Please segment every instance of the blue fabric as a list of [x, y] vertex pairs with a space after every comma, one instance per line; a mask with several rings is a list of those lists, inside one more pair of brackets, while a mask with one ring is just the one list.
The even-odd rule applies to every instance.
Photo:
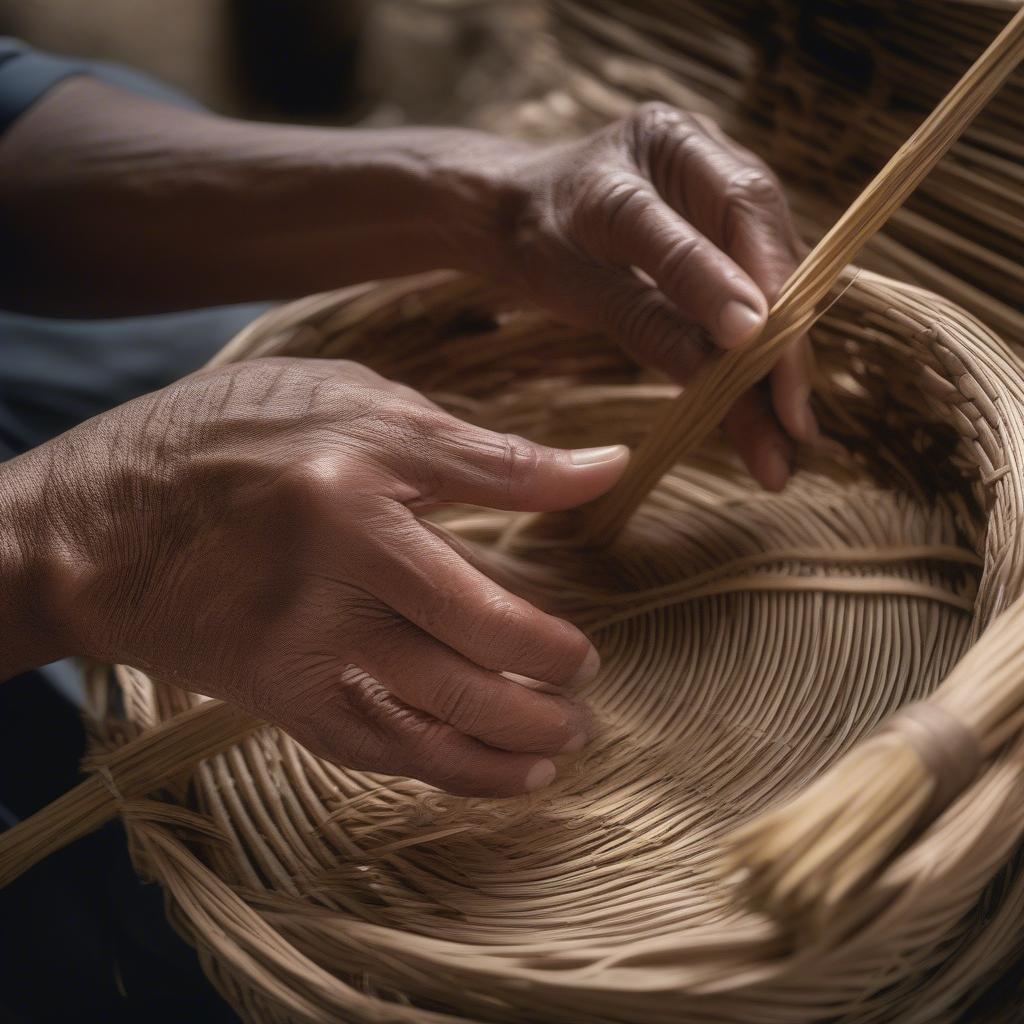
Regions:
[[237, 332], [268, 307], [265, 303], [239, 305], [162, 315], [105, 320], [53, 320], [0, 311], [0, 446], [6, 446], [8, 456], [28, 449], [109, 408], [159, 388], [197, 369]]
[[58, 56], [35, 51], [20, 40], [0, 36], [0, 133], [4, 130], [53, 86], [69, 77], [83, 74], [161, 101], [200, 110], [198, 104], [185, 94], [138, 71], [108, 62]]

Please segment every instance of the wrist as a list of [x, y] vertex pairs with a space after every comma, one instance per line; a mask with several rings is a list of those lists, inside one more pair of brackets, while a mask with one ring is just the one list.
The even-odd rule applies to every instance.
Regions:
[[71, 576], [67, 559], [67, 547], [60, 542], [46, 511], [47, 478], [34, 452], [0, 464], [0, 680], [64, 657], [79, 653], [76, 647], [69, 609], [64, 599]]
[[433, 196], [426, 208], [430, 213], [436, 253], [444, 259], [436, 264], [468, 272], [487, 273], [498, 269], [507, 225], [515, 222], [515, 214], [524, 200], [518, 170], [538, 151], [534, 144], [475, 131], [454, 129], [434, 133], [428, 165]]

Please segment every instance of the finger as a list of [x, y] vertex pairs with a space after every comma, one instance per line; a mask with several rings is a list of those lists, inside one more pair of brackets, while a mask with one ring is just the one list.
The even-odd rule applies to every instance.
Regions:
[[601, 661], [591, 643], [575, 626], [546, 613], [508, 591], [468, 564], [444, 541], [423, 527], [410, 511], [396, 504], [384, 523], [365, 534], [346, 554], [346, 559], [373, 595], [410, 622], [483, 668], [499, 672], [512, 672], [548, 683], [576, 686], [594, 679]]
[[767, 490], [780, 491], [791, 477], [795, 452], [793, 443], [782, 428], [773, 411], [766, 382], [761, 382], [738, 399], [723, 421], [723, 431], [742, 459], [753, 477]]
[[773, 405], [779, 420], [793, 438], [806, 443], [813, 443], [819, 435], [818, 424], [810, 404], [813, 355], [809, 340], [805, 335], [786, 348], [778, 360], [769, 378]]
[[[721, 246], [751, 276], [772, 304], [801, 260], [803, 246], [795, 229], [781, 185], [762, 160], [727, 136], [712, 120], [694, 115], [694, 119], [709, 141], [705, 146], [689, 125], [675, 130], [690, 136], [690, 144], [686, 149], [685, 173], [676, 174], [665, 185], [666, 198], [712, 240]], [[771, 375], [773, 403], [780, 421], [794, 439], [813, 443], [819, 432], [810, 404], [810, 345], [805, 335], [786, 348]]]
[[459, 502], [515, 511], [550, 511], [573, 507], [598, 497], [615, 483], [628, 463], [629, 451], [623, 444], [575, 450], [554, 449], [514, 435], [497, 433], [467, 423], [447, 414], [415, 413], [410, 417], [403, 442], [392, 451], [392, 464], [408, 490], [399, 497], [406, 504], [421, 508], [440, 502]]
[[620, 266], [637, 266], [647, 274], [676, 307], [684, 320], [701, 325], [720, 346], [730, 347], [750, 341], [763, 327], [767, 313], [767, 303], [759, 287], [735, 261], [669, 206], [647, 186], [638, 182], [606, 215], [610, 220], [607, 232], [607, 250], [597, 256]]
[[[587, 292], [602, 296], [603, 307], [600, 320], [615, 338], [641, 363], [661, 370], [680, 383], [687, 383], [714, 352], [702, 330], [682, 323], [678, 314], [662, 293], [619, 271], [594, 271]], [[772, 409], [766, 384], [762, 382], [739, 399], [723, 421], [723, 430], [756, 480], [769, 490], [781, 490], [790, 477], [794, 450]], [[801, 400], [797, 395], [786, 399], [790, 408], [798, 408]], [[818, 429], [811, 413], [814, 433]]]
[[[770, 303], [774, 303], [804, 255], [807, 248], [798, 236], [780, 188], [758, 175], [771, 175], [758, 158], [727, 138], [717, 126], [713, 126], [718, 137], [735, 152], [738, 160], [733, 170], [739, 196], [732, 205], [733, 218], [723, 232], [727, 250], [761, 287]], [[795, 440], [813, 444], [819, 434], [818, 424], [810, 404], [813, 355], [809, 337], [802, 334], [783, 351], [770, 375], [773, 405], [780, 422]], [[759, 208], [753, 201], [758, 189], [775, 197]], [[751, 182], [761, 182], [758, 187], [751, 186]], [[751, 168], [744, 178], [744, 167]]]
[[[733, 198], [728, 206], [725, 225], [721, 228], [722, 244], [763, 290], [770, 303], [775, 301], [802, 258], [806, 248], [796, 231], [781, 189], [765, 165], [754, 155], [727, 137], [716, 124], [702, 119], [705, 129], [734, 155], [735, 163], [721, 168], [730, 178]], [[772, 400], [778, 418], [793, 439], [812, 444], [819, 435], [818, 423], [810, 406], [812, 351], [808, 335], [801, 335], [784, 350], [770, 376]], [[714, 231], [712, 226], [705, 224], [703, 229]]]
[[747, 273], [770, 303], [775, 299], [797, 263], [792, 241], [795, 233], [784, 193], [776, 177], [761, 159], [732, 140], [707, 120], [667, 108], [652, 115], [645, 151], [639, 156], [646, 161], [653, 186], [667, 204], [728, 255]]
[[590, 717], [583, 705], [564, 696], [539, 692], [483, 669], [407, 623], [396, 622], [383, 637], [377, 634], [356, 655], [362, 666], [406, 704], [420, 710], [464, 733], [497, 748], [513, 751], [555, 754], [580, 750], [590, 736]]
[[[741, 163], [758, 168], [770, 177], [783, 201], [784, 209], [776, 224], [779, 232], [777, 237], [793, 264], [794, 269], [810, 251], [810, 247], [804, 241], [798, 232], [781, 184], [766, 163], [757, 155], [726, 134], [712, 118], [699, 114], [692, 114], [695, 119], [707, 134], [720, 142], [722, 146], [732, 151]], [[778, 281], [777, 291], [767, 293], [770, 300], [774, 300], [785, 281]]]
[[491, 747], [401, 702], [382, 684], [353, 666], [342, 672], [334, 664], [329, 671], [321, 671], [317, 685], [305, 685], [302, 699], [270, 717], [316, 755], [348, 768], [415, 778], [458, 795], [506, 797], [533, 791], [551, 783], [557, 771], [550, 759], [535, 754], [506, 751]]
[[[680, 383], [688, 382], [713, 353], [701, 330], [681, 324], [678, 315], [660, 292], [633, 278], [625, 278], [608, 271], [601, 271], [605, 278], [592, 284], [592, 290], [604, 297], [604, 323], [625, 348], [642, 364], [658, 368]], [[769, 490], [781, 490], [789, 478], [794, 457], [793, 446], [772, 407], [766, 382], [761, 382], [739, 399], [723, 420], [723, 430], [756, 480]], [[789, 426], [797, 438], [810, 441], [817, 436], [817, 425], [806, 399], [805, 383], [809, 378], [804, 371], [771, 386], [792, 389], [779, 397], [778, 402], [790, 412]], [[784, 374], [800, 349], [788, 350], [781, 361]], [[795, 419], [805, 413], [809, 421]]]
[[627, 269], [593, 268], [576, 276], [566, 287], [567, 293], [576, 300], [580, 309], [588, 309], [592, 323], [612, 336], [639, 364], [661, 371], [678, 383], [687, 383], [714, 352], [714, 346], [703, 328], [684, 319], [677, 306], [668, 299], [662, 291], [640, 279]]

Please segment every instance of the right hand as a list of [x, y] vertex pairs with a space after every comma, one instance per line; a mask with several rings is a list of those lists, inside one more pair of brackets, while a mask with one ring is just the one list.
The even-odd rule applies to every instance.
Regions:
[[[749, 344], [763, 329], [770, 308], [801, 259], [803, 244], [795, 232], [781, 183], [761, 159], [732, 140], [710, 119], [659, 103], [648, 103], [585, 138], [539, 145], [479, 135], [452, 147], [445, 163], [473, 201], [464, 215], [450, 218], [459, 268], [485, 274], [561, 319], [609, 334], [640, 363], [658, 369], [683, 385], [689, 383], [718, 351]], [[809, 401], [812, 358], [806, 336], [787, 346], [768, 377], [738, 399], [723, 421], [724, 431], [754, 476], [766, 489], [780, 490], [791, 476], [797, 442], [814, 444], [819, 432]]]
[[[445, 501], [519, 510], [559, 510], [593, 499], [613, 485], [628, 461], [625, 447], [567, 452], [467, 425], [415, 393], [355, 364], [328, 360], [262, 359], [200, 372], [95, 418], [7, 465], [38, 484], [38, 499], [19, 534], [52, 584], [51, 620], [61, 632], [60, 651], [137, 666], [160, 680], [234, 702], [281, 727], [318, 755], [353, 768], [415, 777], [458, 794], [513, 795], [546, 785], [556, 774], [550, 755], [579, 749], [589, 737], [590, 717], [571, 690], [594, 677], [600, 662], [581, 631], [515, 597], [480, 572], [414, 512]], [[502, 676], [507, 671], [548, 684], [543, 692]]]

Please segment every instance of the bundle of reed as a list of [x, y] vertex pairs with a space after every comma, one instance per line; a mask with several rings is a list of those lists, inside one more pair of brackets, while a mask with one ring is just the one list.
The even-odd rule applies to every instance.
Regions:
[[[633, 368], [609, 341], [514, 308], [483, 283], [440, 275], [313, 297], [266, 314], [224, 350], [222, 361], [274, 354], [355, 359], [421, 390], [465, 419], [560, 446], [625, 442], [637, 448], [627, 479], [607, 500], [536, 530], [532, 517], [462, 507], [434, 513], [499, 581], [590, 633], [604, 664], [586, 696], [603, 724], [598, 741], [563, 768], [552, 789], [513, 801], [466, 800], [321, 762], [279, 731], [125, 668], [94, 670], [94, 689], [103, 703], [94, 781], [0, 839], [0, 884], [71, 834], [117, 812], [124, 818], [138, 867], [166, 887], [170, 916], [195, 946], [210, 978], [248, 1021], [743, 1023], [754, 1024], [1010, 1021], [1019, 1017], [1019, 987], [1002, 983], [980, 1004], [977, 996], [1024, 954], [1024, 558], [1024, 364], [1008, 343], [946, 297], [846, 265], [964, 129], [1024, 53], [1024, 11], [816, 247], [773, 308], [765, 334], [740, 355], [722, 358], [686, 394]], [[809, 454], [784, 494], [760, 493], [711, 433], [720, 404], [746, 387], [788, 337], [809, 328], [817, 353], [817, 412], [831, 443]]]
[[[811, 4], [790, 0], [720, 0], [712, 5], [694, 0], [551, 0], [552, 23], [568, 68], [558, 88], [572, 99], [570, 120], [605, 119], [641, 99], [662, 99], [713, 115], [781, 174], [812, 238], [833, 221], [874, 172], [950, 88], [961, 71], [987, 44], [1022, 0], [833, 0]], [[1019, 70], [863, 257], [865, 266], [930, 287], [971, 311], [1013, 343], [1024, 345], [1024, 75]]]

